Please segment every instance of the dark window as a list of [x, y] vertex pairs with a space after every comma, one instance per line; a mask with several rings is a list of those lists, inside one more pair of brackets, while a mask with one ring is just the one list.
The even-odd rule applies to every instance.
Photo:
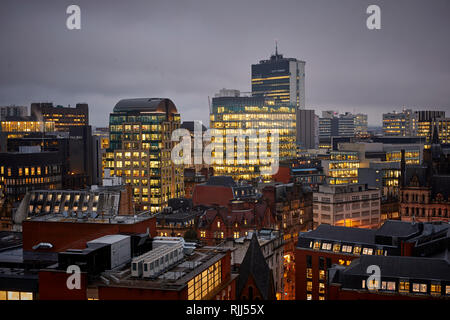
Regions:
[[331, 268], [332, 262], [331, 263], [331, 258], [326, 258], [326, 261], [327, 269], [330, 268]]
[[325, 261], [323, 257], [319, 257], [319, 269], [323, 270], [324, 269]]
[[306, 258], [307, 262], [307, 267], [310, 268], [312, 267], [312, 257], [309, 255], [308, 254]]

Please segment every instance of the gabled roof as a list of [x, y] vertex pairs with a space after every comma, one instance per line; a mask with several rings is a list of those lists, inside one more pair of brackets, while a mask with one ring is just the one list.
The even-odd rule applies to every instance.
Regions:
[[338, 226], [333, 226], [326, 224], [320, 224], [315, 230], [304, 233], [299, 236], [299, 240], [301, 238], [322, 240], [337, 241], [368, 244], [375, 244], [375, 235], [378, 230]]
[[344, 275], [350, 275], [367, 276], [367, 268], [372, 265], [376, 265], [380, 267], [382, 277], [404, 278], [419, 279], [441, 280], [450, 281], [450, 266], [448, 262], [442, 259], [438, 259], [417, 257], [393, 256], [361, 256], [360, 258], [353, 261], [344, 272]]
[[273, 275], [262, 253], [256, 234], [254, 232], [245, 256], [239, 269], [239, 276], [237, 284], [237, 292], [239, 297], [250, 276], [252, 276], [258, 289], [261, 294], [263, 299], [266, 300], [272, 299], [274, 295], [273, 290]]
[[376, 236], [394, 236], [404, 238], [408, 238], [419, 234], [422, 230], [420, 224], [407, 222], [404, 221], [388, 220], [376, 231]]
[[236, 183], [231, 176], [213, 176], [208, 179], [208, 181], [203, 185], [214, 186], [219, 186], [232, 187], [236, 187], [237, 185]]

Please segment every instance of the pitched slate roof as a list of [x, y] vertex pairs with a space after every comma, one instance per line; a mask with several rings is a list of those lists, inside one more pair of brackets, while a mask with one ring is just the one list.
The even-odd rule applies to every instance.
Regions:
[[205, 185], [214, 186], [236, 187], [237, 185], [236, 183], [231, 176], [213, 176], [209, 178], [209, 179], [205, 184]]
[[239, 270], [239, 276], [237, 284], [237, 292], [239, 297], [250, 276], [252, 276], [258, 289], [264, 300], [268, 300], [273, 299], [274, 295], [273, 288], [273, 275], [262, 253], [256, 234], [254, 233], [246, 253]]
[[299, 239], [303, 238], [310, 239], [317, 239], [324, 240], [349, 242], [371, 244], [375, 243], [375, 234], [377, 230], [371, 229], [354, 228], [350, 227], [337, 226], [333, 226], [326, 224], [320, 224], [315, 230], [304, 233], [299, 235]]
[[380, 267], [382, 277], [404, 278], [419, 279], [441, 280], [450, 281], [450, 264], [445, 259], [439, 259], [416, 257], [394, 256], [362, 256], [358, 259], [354, 260], [344, 272], [345, 275], [352, 275], [367, 276], [367, 268], [371, 265], [376, 265]]

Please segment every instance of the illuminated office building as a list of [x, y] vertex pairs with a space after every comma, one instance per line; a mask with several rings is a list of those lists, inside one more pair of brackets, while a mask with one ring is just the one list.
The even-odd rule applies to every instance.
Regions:
[[7, 117], [18, 116], [27, 116], [28, 110], [27, 112], [27, 107], [23, 106], [0, 106], [0, 121], [2, 121], [6, 119]]
[[441, 144], [450, 144], [450, 118], [438, 118], [440, 119], [436, 119], [435, 123], [438, 133], [438, 137]]
[[[233, 150], [227, 150], [225, 139], [215, 141], [215, 143], [223, 143], [222, 158], [218, 152], [214, 155], [213, 161], [214, 175], [230, 175], [236, 180], [242, 179], [249, 180], [261, 177], [261, 172], [269, 168], [272, 160], [270, 155], [271, 139], [271, 134], [278, 133], [279, 139], [279, 161], [290, 159], [296, 157], [296, 118], [294, 106], [277, 104], [271, 99], [260, 97], [217, 97], [212, 99], [212, 108], [210, 118], [210, 127], [217, 136], [221, 137], [237, 135], [241, 130], [255, 130], [257, 134], [256, 141], [252, 138], [248, 137], [248, 144], [257, 143], [257, 151], [255, 156], [247, 146], [244, 154], [238, 154]], [[268, 141], [267, 158], [261, 157], [260, 146]], [[227, 161], [227, 154], [234, 153], [233, 160]], [[269, 179], [271, 175], [263, 175], [263, 178]], [[235, 149], [236, 143], [232, 147]]]
[[305, 136], [302, 136], [299, 111], [301, 109], [305, 109], [305, 62], [292, 58], [284, 58], [282, 54], [279, 54], [276, 47], [275, 54], [267, 60], [262, 60], [257, 64], [252, 64], [252, 96], [257, 97], [264, 97], [273, 98], [276, 104], [288, 104], [296, 107], [297, 113], [297, 128], [298, 130], [296, 138], [300, 143]]
[[28, 133], [37, 132], [50, 132], [54, 131], [55, 126], [54, 122], [44, 121], [39, 121], [32, 119], [29, 117], [9, 117], [2, 121], [1, 122], [1, 132], [11, 134], [11, 135]]
[[275, 54], [271, 56], [269, 60], [262, 60], [257, 64], [252, 64], [252, 95], [256, 97], [264, 96], [272, 98], [278, 103], [282, 103], [294, 105], [298, 108], [305, 108], [305, 62], [292, 58], [284, 58], [282, 54], [278, 54], [277, 48]]
[[[416, 147], [412, 146], [413, 147], [404, 147], [406, 150], [405, 154], [406, 158], [406, 164], [411, 165], [418, 165], [422, 162], [423, 156], [423, 146], [420, 150], [420, 147]], [[398, 149], [403, 146], [398, 146], [400, 147], [388, 148], [387, 147], [386, 154], [386, 161], [399, 162], [401, 162], [401, 149]]]
[[331, 148], [332, 144], [330, 140], [334, 137], [351, 137], [367, 135], [367, 115], [363, 114], [354, 114], [347, 112], [343, 114], [339, 114], [333, 111], [323, 111], [322, 116], [319, 120], [319, 148]]
[[418, 113], [409, 109], [399, 112], [395, 112], [383, 114], [383, 134], [386, 136], [417, 136], [418, 132], [418, 119], [419, 121]]
[[337, 130], [338, 136], [354, 136], [355, 134], [355, 115], [347, 112], [338, 116], [340, 117], [336, 119], [337, 125]]
[[39, 120], [54, 122], [56, 131], [69, 131], [70, 128], [73, 127], [85, 126], [89, 124], [89, 115], [88, 104], [84, 103], [78, 103], [75, 108], [70, 107], [57, 106], [53, 106], [53, 103], [31, 103], [31, 116], [32, 116]]
[[418, 117], [418, 136], [421, 136], [426, 137], [427, 141], [430, 142], [432, 137], [433, 131], [433, 125], [436, 124], [436, 120], [439, 118], [445, 118], [445, 111], [431, 111], [427, 110], [429, 111], [417, 111]]
[[364, 184], [350, 184], [341, 186], [333, 185], [320, 185], [318, 191], [313, 193], [313, 215], [314, 227], [324, 223], [336, 226], [344, 226], [364, 228], [374, 228], [379, 226], [380, 220], [380, 209], [381, 191], [375, 188], [371, 188]]
[[23, 147], [20, 152], [14, 152], [0, 153], [0, 191], [9, 199], [13, 201], [20, 200], [27, 191], [35, 189], [54, 189], [61, 188], [62, 184], [62, 174], [63, 162], [58, 152], [41, 152], [40, 147]]
[[354, 115], [354, 134], [357, 136], [363, 136], [368, 134], [368, 118], [367, 114], [363, 114], [359, 113]]
[[36, 120], [32, 117], [28, 116], [13, 116], [11, 117], [6, 117], [4, 120], [0, 121], [0, 152], [4, 152], [8, 151], [7, 148], [8, 139], [17, 139], [25, 137], [27, 135], [34, 133], [40, 133], [51, 132], [55, 131], [55, 126], [54, 122], [44, 121], [40, 121]]
[[127, 99], [119, 101], [110, 115], [110, 139], [107, 151], [107, 157], [106, 167], [111, 169], [111, 175], [123, 177], [126, 184], [130, 184], [133, 188], [133, 193], [136, 209], [158, 212], [167, 205], [169, 199], [184, 196], [183, 173], [183, 166], [175, 166], [171, 160], [171, 151], [175, 143], [171, 141], [172, 131], [180, 127], [180, 116], [172, 100], [161, 98], [143, 98], [141, 99]]
[[327, 177], [327, 184], [349, 184], [358, 183], [358, 168], [360, 168], [360, 160], [357, 152], [348, 151], [344, 152], [334, 151], [330, 153], [330, 160], [322, 160], [322, 164], [324, 172]]

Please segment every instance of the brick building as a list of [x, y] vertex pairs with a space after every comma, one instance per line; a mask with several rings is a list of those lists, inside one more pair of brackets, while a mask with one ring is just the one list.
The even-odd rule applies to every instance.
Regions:
[[420, 166], [405, 167], [405, 152], [402, 151], [400, 187], [400, 204], [401, 220], [406, 221], [420, 221], [424, 222], [437, 221], [450, 221], [450, 150], [442, 147], [439, 143], [437, 136], [436, 127], [430, 149], [424, 149], [424, 164]]
[[[333, 226], [323, 224], [318, 226], [316, 230], [303, 233], [299, 236], [295, 255], [296, 267], [296, 300], [325, 300], [327, 296], [327, 271], [335, 265], [342, 266], [350, 266], [353, 260], [367, 256], [375, 256], [396, 257], [400, 256], [431, 257], [440, 256], [448, 250], [449, 230], [449, 225], [445, 223], [413, 223], [390, 220], [377, 229], [367, 229]], [[398, 272], [402, 272], [402, 268], [398, 268]]]

